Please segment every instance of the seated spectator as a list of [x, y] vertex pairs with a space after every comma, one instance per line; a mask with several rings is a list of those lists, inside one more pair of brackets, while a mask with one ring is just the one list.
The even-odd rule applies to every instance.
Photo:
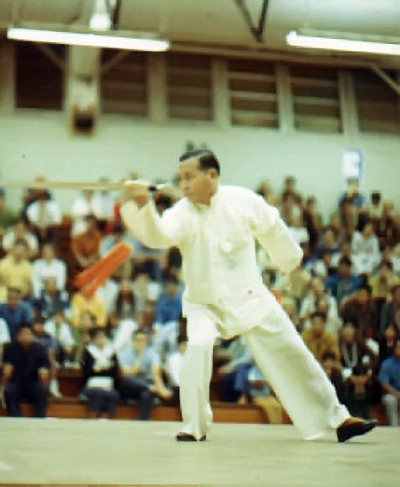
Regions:
[[365, 196], [359, 191], [359, 183], [357, 179], [348, 179], [347, 184], [347, 190], [340, 196], [339, 201], [339, 205], [344, 201], [348, 201], [353, 208], [360, 209], [366, 206]]
[[50, 243], [45, 243], [42, 248], [42, 257], [33, 263], [32, 272], [32, 276], [33, 294], [35, 298], [39, 298], [41, 292], [44, 288], [44, 282], [45, 278], [52, 277], [56, 278], [56, 286], [58, 290], [65, 290], [67, 272], [65, 263], [61, 260], [56, 258], [54, 246]]
[[[347, 241], [343, 241], [340, 245], [338, 251], [339, 252], [336, 252], [331, 255], [331, 259], [330, 266], [332, 270], [336, 270], [337, 269], [339, 265], [339, 261], [344, 257], [345, 257], [350, 260], [351, 260], [351, 247], [349, 242]], [[352, 264], [351, 272], [354, 273], [354, 267]]]
[[155, 333], [155, 346], [164, 363], [166, 355], [176, 350], [177, 337], [179, 333], [178, 327], [180, 318], [182, 311], [182, 297], [179, 287], [180, 283], [175, 277], [170, 276], [165, 279], [165, 291], [158, 299], [155, 306], [153, 329]]
[[151, 409], [155, 395], [159, 395], [164, 398], [169, 399], [172, 397], [172, 392], [168, 390], [162, 382], [159, 358], [154, 349], [148, 345], [146, 333], [143, 330], [139, 329], [132, 333], [132, 342], [131, 346], [121, 351], [118, 355], [119, 364], [122, 370], [122, 377], [120, 383], [120, 391], [122, 398], [138, 400], [139, 406], [139, 420], [149, 420]]
[[39, 251], [39, 243], [37, 237], [33, 233], [29, 232], [26, 224], [24, 220], [18, 220], [12, 228], [13, 229], [7, 230], [2, 240], [2, 244], [3, 248], [7, 253], [12, 251], [13, 248], [16, 241], [21, 239], [25, 241], [28, 247], [27, 258], [32, 259], [38, 255]]
[[106, 308], [107, 314], [115, 311], [116, 301], [118, 293], [119, 287], [118, 283], [112, 279], [107, 279], [97, 290], [97, 295], [104, 301]]
[[391, 261], [381, 262], [377, 272], [369, 278], [369, 284], [371, 288], [372, 292], [372, 299], [382, 298], [381, 299], [385, 298], [386, 299], [390, 292], [393, 287], [400, 284], [400, 277], [393, 273], [393, 265]]
[[148, 274], [151, 280], [156, 281], [161, 281], [162, 277], [162, 264], [165, 258], [166, 252], [164, 249], [154, 249], [147, 247], [139, 241], [137, 239], [135, 242], [134, 253], [132, 258], [135, 271], [138, 272], [144, 272]]
[[141, 313], [145, 311], [146, 306], [148, 302], [155, 303], [160, 295], [160, 287], [159, 282], [151, 281], [148, 273], [140, 271], [136, 274], [132, 287], [135, 298], [136, 312]]
[[50, 317], [56, 309], [62, 309], [65, 313], [69, 308], [69, 296], [67, 291], [58, 289], [56, 277], [48, 277], [44, 279], [44, 287], [41, 291], [38, 299], [34, 300], [34, 307], [40, 315], [45, 319], [49, 319]]
[[89, 312], [95, 317], [96, 325], [102, 327], [106, 327], [107, 316], [105, 302], [99, 295], [97, 292], [94, 293], [86, 291], [84, 287], [73, 295], [71, 305], [71, 324], [74, 326], [78, 326], [82, 312]]
[[[121, 242], [125, 242], [133, 247], [133, 241], [125, 231], [123, 224], [120, 222], [114, 222], [112, 229], [112, 233], [103, 237], [100, 242], [99, 249], [100, 258], [102, 257], [112, 249], [116, 245]], [[130, 279], [132, 272], [132, 264], [131, 259], [133, 256], [133, 249], [129, 259], [126, 259], [121, 266], [115, 270], [112, 276], [116, 280], [126, 279]]]
[[267, 203], [271, 205], [275, 205], [276, 201], [276, 199], [273, 194], [271, 188], [269, 181], [265, 180], [263, 181], [262, 181], [258, 187], [255, 192], [259, 195], [263, 197], [263, 198]]
[[388, 201], [384, 203], [383, 210], [383, 214], [379, 224], [378, 232], [381, 239], [382, 246], [390, 245], [394, 246], [399, 243], [400, 239], [400, 219], [398, 215], [396, 215], [393, 202]]
[[382, 388], [385, 394], [383, 399], [386, 409], [387, 418], [390, 426], [399, 426], [399, 420], [400, 390], [400, 339], [399, 337], [395, 339], [394, 348], [394, 352], [393, 356], [385, 360], [382, 365], [379, 375], [379, 379]]
[[84, 232], [87, 230], [87, 223], [86, 217], [87, 217], [92, 215], [99, 219], [102, 212], [101, 204], [99, 200], [96, 196], [93, 190], [83, 190], [82, 195], [77, 198], [74, 202], [71, 211], [73, 219], [73, 223], [71, 231], [72, 236], [74, 236]]
[[0, 368], [2, 364], [3, 348], [5, 344], [10, 342], [11, 339], [7, 323], [3, 318], [0, 318]]
[[2, 238], [5, 234], [6, 229], [14, 225], [17, 220], [17, 216], [12, 210], [5, 206], [5, 190], [0, 187], [0, 243]]
[[29, 326], [25, 325], [20, 327], [17, 333], [15, 341], [5, 344], [3, 358], [3, 373], [4, 397], [8, 415], [14, 417], [21, 417], [20, 401], [26, 399], [33, 404], [33, 417], [42, 418], [46, 417], [46, 413], [48, 398], [48, 387], [50, 363], [46, 350], [40, 343], [36, 342]]
[[248, 371], [252, 365], [253, 361], [252, 357], [247, 345], [244, 340], [244, 337], [236, 337], [225, 350], [220, 350], [216, 352], [216, 356], [220, 359], [229, 360], [225, 364], [219, 367], [217, 371], [219, 378], [218, 384], [220, 393], [223, 401], [230, 402], [245, 402], [248, 391]]
[[118, 353], [122, 350], [130, 346], [132, 338], [132, 333], [138, 329], [138, 323], [131, 318], [122, 318], [115, 312], [108, 315], [108, 319], [107, 328], [107, 333], [113, 345], [115, 352]]
[[308, 245], [309, 241], [309, 237], [308, 233], [301, 216], [292, 216], [288, 223], [289, 230], [292, 235], [293, 239], [297, 242], [299, 246], [303, 246]]
[[380, 254], [378, 237], [374, 233], [373, 226], [371, 221], [365, 221], [359, 228], [359, 230], [354, 232], [351, 242], [351, 259], [355, 266], [356, 272], [358, 274], [369, 274], [379, 263], [381, 258]]
[[356, 327], [358, 337], [364, 339], [378, 337], [378, 324], [379, 326], [377, 311], [375, 302], [372, 300], [371, 289], [368, 285], [361, 285], [353, 295], [348, 297], [343, 304], [340, 313], [341, 318], [345, 322], [350, 321], [354, 323]]
[[395, 342], [397, 337], [400, 337], [400, 334], [394, 324], [389, 324], [379, 341], [379, 354], [378, 369], [380, 369], [382, 362], [393, 355]]
[[332, 255], [339, 252], [338, 242], [334, 230], [329, 225], [324, 231], [322, 235], [320, 244], [317, 247], [315, 254], [319, 260], [327, 250]]
[[55, 357], [56, 363], [63, 365], [68, 365], [73, 362], [75, 342], [70, 325], [66, 321], [63, 309], [56, 308], [44, 325], [45, 332], [52, 336], [56, 342]]
[[53, 236], [51, 230], [52, 226], [61, 223], [62, 217], [61, 210], [57, 202], [51, 199], [50, 195], [45, 192], [40, 194], [37, 200], [30, 205], [27, 210], [27, 217], [33, 228], [36, 232], [41, 242], [52, 239]]
[[43, 345], [47, 352], [49, 357], [50, 364], [49, 379], [49, 391], [53, 397], [59, 398], [62, 397], [59, 388], [59, 384], [57, 379], [56, 370], [56, 363], [55, 359], [57, 346], [57, 343], [53, 336], [46, 332], [44, 325], [43, 319], [40, 317], [35, 317], [32, 323], [32, 331], [37, 342]]
[[317, 276], [324, 280], [324, 282], [329, 275], [331, 270], [331, 253], [329, 250], [325, 250], [325, 251], [321, 253], [321, 256], [318, 260], [314, 258], [308, 261], [304, 268], [306, 270], [313, 276]]
[[371, 193], [370, 198], [370, 203], [368, 206], [368, 213], [370, 217], [375, 219], [379, 219], [382, 217], [383, 211], [383, 203], [381, 198], [381, 194], [379, 191], [375, 191]]
[[294, 176], [286, 176], [284, 180], [284, 185], [280, 198], [281, 201], [285, 200], [288, 196], [292, 199], [294, 205], [296, 205], [299, 210], [302, 202], [302, 195], [297, 191], [296, 186], [296, 180]]
[[317, 209], [316, 204], [316, 198], [312, 196], [307, 198], [306, 201], [302, 217], [303, 217], [304, 225], [307, 230], [309, 237], [309, 246], [312, 253], [315, 251], [318, 243], [319, 235], [322, 225], [322, 219], [320, 214]]
[[132, 284], [130, 280], [125, 279], [120, 282], [119, 289], [116, 299], [115, 304], [115, 313], [122, 319], [135, 319], [136, 315], [136, 301], [134, 293], [132, 288]]
[[343, 327], [339, 341], [340, 345], [341, 362], [343, 369], [342, 373], [345, 380], [346, 392], [346, 398], [345, 403], [353, 416], [357, 416], [361, 412], [365, 419], [370, 419], [369, 402], [372, 384], [372, 371], [377, 358], [362, 337], [357, 336], [357, 330], [355, 324], [350, 321], [346, 321]]
[[18, 331], [21, 326], [31, 322], [33, 318], [33, 312], [29, 303], [21, 300], [21, 291], [16, 288], [8, 288], [7, 293], [7, 303], [0, 303], [0, 318], [4, 319], [7, 324], [10, 337], [11, 340], [14, 340]]
[[392, 324], [395, 328], [397, 333], [400, 335], [400, 285], [392, 287], [390, 300], [384, 303], [382, 307], [381, 312], [379, 327], [379, 335], [382, 337], [387, 327]]
[[344, 404], [347, 398], [345, 394], [345, 386], [341, 370], [340, 363], [337, 358], [335, 354], [331, 352], [325, 352], [322, 357], [321, 364], [324, 370], [331, 382], [335, 389], [338, 398], [340, 403]]
[[89, 215], [85, 217], [87, 225], [84, 231], [74, 236], [71, 242], [71, 249], [75, 259], [81, 269], [85, 269], [97, 261], [99, 257], [99, 245], [102, 237], [100, 232], [97, 227], [97, 218], [93, 215]]
[[302, 332], [302, 337], [306, 345], [310, 350], [318, 362], [322, 362], [322, 356], [327, 352], [333, 353], [339, 359], [339, 350], [337, 338], [325, 330], [326, 321], [326, 317], [323, 313], [313, 312], [310, 317], [311, 328]]
[[89, 402], [89, 418], [94, 418], [99, 417], [102, 413], [105, 418], [111, 418], [115, 413], [118, 403], [120, 397], [117, 389], [118, 373], [118, 362], [112, 345], [108, 340], [104, 329], [96, 327], [90, 331], [91, 342], [86, 347], [82, 359], [82, 371], [84, 379], [84, 387], [82, 391], [83, 395], [87, 397]]
[[28, 298], [31, 293], [32, 287], [32, 265], [27, 258], [28, 247], [25, 240], [19, 239], [15, 241], [15, 242], [9, 255], [0, 260], [0, 278], [6, 287], [11, 287], [20, 289], [23, 299]]
[[253, 365], [248, 372], [249, 391], [248, 392], [252, 403], [262, 407], [267, 417], [270, 424], [282, 424], [283, 414], [283, 407], [273, 394], [271, 389], [262, 372], [257, 366]]
[[338, 315], [338, 311], [335, 298], [334, 298], [325, 292], [323, 281], [319, 276], [312, 279], [310, 286], [310, 292], [306, 295], [301, 304], [300, 311], [300, 319], [304, 329], [309, 329], [311, 325], [309, 319], [312, 313], [316, 311], [323, 312], [326, 316], [325, 330], [336, 336], [338, 335], [338, 330], [341, 325], [341, 321]]
[[73, 333], [73, 337], [76, 344], [74, 362], [73, 364], [74, 366], [80, 363], [84, 351], [86, 346], [90, 343], [90, 333], [92, 329], [96, 328], [96, 320], [95, 316], [91, 313], [87, 311], [83, 311], [79, 316], [77, 324], [71, 328]]
[[346, 257], [340, 259], [337, 272], [331, 276], [328, 277], [325, 283], [325, 289], [330, 292], [332, 296], [336, 299], [338, 306], [340, 305], [342, 300], [354, 292], [362, 283], [362, 279], [358, 276], [351, 275], [351, 270], [352, 264], [351, 260]]

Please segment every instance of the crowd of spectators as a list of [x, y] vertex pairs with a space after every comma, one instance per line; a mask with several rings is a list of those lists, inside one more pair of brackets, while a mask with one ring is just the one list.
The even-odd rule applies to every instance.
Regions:
[[[177, 249], [148, 249], [125, 230], [119, 215], [119, 195], [108, 192], [85, 191], [71, 203], [71, 211], [66, 216], [48, 191], [26, 190], [20, 208], [13, 210], [6, 205], [5, 191], [0, 190], [0, 232], [2, 257], [0, 261], [0, 363], [2, 367], [2, 394], [8, 413], [13, 416], [21, 415], [19, 404], [24, 398], [34, 403], [34, 415], [41, 417], [46, 415], [46, 392], [60, 398], [58, 375], [63, 368], [80, 370], [82, 377], [81, 399], [89, 403], [89, 417], [113, 417], [120, 401], [133, 401], [139, 405], [139, 419], [149, 419], [152, 405], [158, 401], [177, 404], [180, 364], [187, 343], [181, 301], [183, 289], [180, 254]], [[373, 192], [368, 202], [354, 181], [349, 182], [347, 191], [339, 197], [337, 207], [329, 218], [321, 217], [315, 197], [304, 197], [297, 188], [295, 177], [286, 177], [281, 193], [274, 194], [265, 180], [256, 191], [269, 204], [275, 205], [304, 253], [302, 265], [289, 275], [282, 275], [262, 248], [257, 249], [258, 262], [264, 281], [288, 314], [310, 350], [329, 376], [340, 399], [353, 414], [370, 418], [371, 406], [382, 403], [386, 408], [388, 424], [397, 425], [400, 399], [400, 219], [390, 201], [385, 201], [378, 192]], [[243, 338], [217, 341], [214, 356], [214, 380], [220, 400], [238, 404], [254, 403], [264, 408], [270, 422], [281, 423], [283, 410], [267, 380], [254, 362]], [[131, 244], [132, 254], [95, 293], [73, 287], [74, 277], [95, 263], [119, 242]], [[178, 190], [156, 195], [156, 204], [160, 214], [180, 196]]]

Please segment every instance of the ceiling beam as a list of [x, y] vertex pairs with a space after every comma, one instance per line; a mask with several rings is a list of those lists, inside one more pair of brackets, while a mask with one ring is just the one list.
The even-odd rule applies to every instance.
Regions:
[[245, 0], [235, 0], [235, 2], [242, 14], [255, 40], [259, 43], [263, 43], [263, 37], [265, 28], [267, 11], [269, 3], [269, 0], [263, 0], [260, 16], [257, 23], [254, 22], [249, 11]]

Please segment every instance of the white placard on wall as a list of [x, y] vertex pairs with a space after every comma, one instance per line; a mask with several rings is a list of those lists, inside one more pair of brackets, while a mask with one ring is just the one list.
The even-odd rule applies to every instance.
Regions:
[[364, 155], [361, 149], [357, 148], [345, 148], [343, 152], [343, 176], [346, 181], [351, 180], [355, 180], [359, 181], [362, 179], [364, 171]]

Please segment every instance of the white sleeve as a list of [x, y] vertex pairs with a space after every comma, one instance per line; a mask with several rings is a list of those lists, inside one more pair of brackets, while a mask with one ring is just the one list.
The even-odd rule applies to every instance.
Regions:
[[59, 224], [60, 223], [62, 219], [62, 215], [61, 210], [57, 202], [53, 201], [52, 200], [50, 207], [50, 211], [52, 219], [52, 223], [57, 224]]
[[11, 341], [11, 339], [6, 321], [4, 319], [0, 318], [0, 344], [2, 344], [7, 343]]
[[71, 347], [75, 345], [75, 341], [73, 337], [71, 328], [69, 324], [65, 323], [62, 329], [62, 334], [61, 332], [60, 340], [64, 346]]
[[58, 262], [57, 283], [58, 287], [60, 290], [64, 290], [66, 285], [66, 267], [65, 263], [61, 260], [58, 261]]
[[300, 264], [303, 253], [300, 247], [296, 242], [286, 225], [280, 217], [277, 209], [267, 204], [262, 197], [254, 194], [252, 197], [252, 215], [250, 223], [253, 229], [254, 236], [260, 244], [269, 254], [273, 262], [283, 272], [291, 272]]
[[176, 207], [170, 209], [165, 211], [162, 217], [159, 216], [153, 201], [140, 208], [132, 201], [124, 204], [121, 208], [120, 212], [125, 225], [139, 241], [148, 247], [158, 249], [173, 246], [178, 246], [182, 238], [179, 214]]
[[38, 261], [34, 261], [32, 267], [32, 283], [33, 293], [34, 297], [39, 298], [42, 287], [42, 280], [40, 276], [40, 262]]

